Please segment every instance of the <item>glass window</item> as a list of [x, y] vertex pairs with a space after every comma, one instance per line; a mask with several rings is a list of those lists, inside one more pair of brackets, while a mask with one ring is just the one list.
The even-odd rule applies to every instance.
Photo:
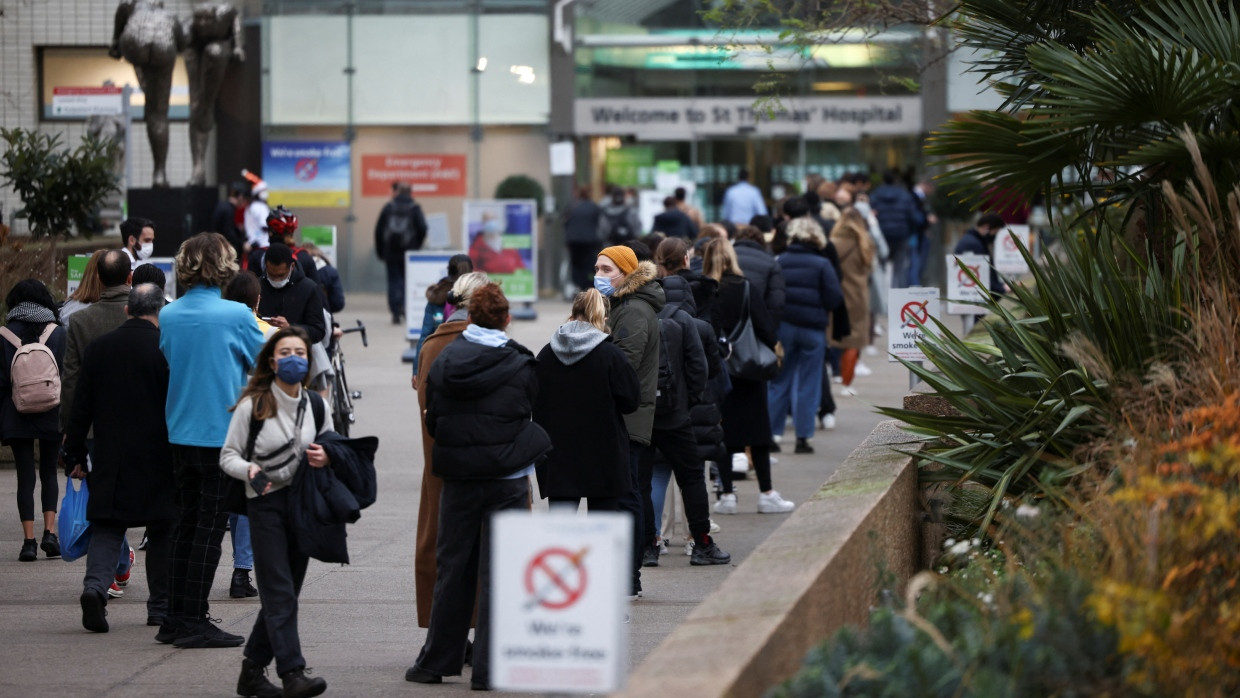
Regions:
[[[100, 87], [109, 82], [118, 87], [130, 86], [133, 90], [130, 101], [131, 117], [136, 120], [144, 119], [145, 99], [131, 63], [108, 56], [107, 47], [54, 47], [46, 46], [37, 48], [41, 96], [39, 117], [44, 121], [85, 121], [87, 116], [57, 115], [53, 106], [57, 88]], [[178, 57], [174, 70], [168, 118], [175, 120], [186, 120], [189, 116], [189, 98], [188, 77], [183, 59]]]

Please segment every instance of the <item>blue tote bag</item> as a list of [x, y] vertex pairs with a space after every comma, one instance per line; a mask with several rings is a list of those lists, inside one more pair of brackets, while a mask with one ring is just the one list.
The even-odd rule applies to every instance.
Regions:
[[[71, 478], [67, 481], [58, 524], [58, 533], [60, 541], [62, 559], [70, 562], [86, 555], [90, 537], [90, 525], [87, 519], [87, 504], [89, 496], [89, 490], [85, 479], [77, 480]], [[81, 484], [78, 488], [74, 486], [74, 482]]]

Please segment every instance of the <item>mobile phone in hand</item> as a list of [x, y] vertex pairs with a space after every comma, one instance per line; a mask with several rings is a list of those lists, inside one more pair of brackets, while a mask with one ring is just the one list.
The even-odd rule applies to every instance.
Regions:
[[251, 486], [257, 494], [261, 496], [265, 494], [271, 482], [266, 473], [260, 470], [256, 475], [249, 480]]

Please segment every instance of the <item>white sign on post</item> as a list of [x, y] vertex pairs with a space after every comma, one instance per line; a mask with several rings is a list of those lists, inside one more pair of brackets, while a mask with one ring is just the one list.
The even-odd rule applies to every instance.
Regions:
[[490, 675], [493, 686], [501, 690], [570, 693], [610, 693], [622, 689], [627, 672], [626, 599], [631, 551], [631, 522], [625, 514], [603, 513], [580, 517], [562, 512], [536, 516], [524, 511], [505, 512], [493, 516], [491, 532], [491, 620]]
[[100, 87], [53, 87], [52, 113], [53, 117], [87, 117], [95, 115], [123, 115], [123, 88], [114, 86], [102, 86]]
[[427, 226], [427, 234], [424, 246], [425, 250], [446, 250], [452, 246], [450, 236], [447, 213], [432, 213], [425, 215]]
[[[972, 315], [983, 314], [983, 310], [969, 302], [982, 302], [986, 300], [983, 290], [990, 278], [989, 261], [983, 254], [946, 255], [947, 277], [947, 314], [962, 315]], [[960, 268], [960, 264], [964, 265], [969, 271]], [[977, 281], [967, 273], [971, 272]]]
[[447, 263], [453, 255], [464, 253], [460, 251], [427, 252], [417, 251], [406, 251], [405, 302], [406, 338], [410, 341], [416, 341], [420, 338], [423, 318], [427, 303], [426, 290], [447, 275]]
[[915, 287], [903, 289], [890, 289], [888, 303], [888, 343], [889, 361], [900, 359], [916, 362], [926, 361], [926, 357], [916, 344], [923, 336], [924, 332], [917, 324], [930, 325], [930, 318], [939, 316], [939, 292], [937, 288]]
[[1029, 225], [1009, 225], [997, 233], [993, 246], [993, 253], [995, 268], [1000, 273], [1011, 276], [1017, 276], [1029, 273], [1029, 268], [1015, 243], [1018, 238], [1021, 243], [1032, 254], [1034, 241]]

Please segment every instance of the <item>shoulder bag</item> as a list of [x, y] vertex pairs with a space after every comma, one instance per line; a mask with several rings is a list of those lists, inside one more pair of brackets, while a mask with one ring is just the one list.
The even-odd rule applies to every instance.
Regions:
[[750, 311], [750, 283], [745, 279], [740, 320], [728, 337], [731, 353], [727, 360], [728, 373], [733, 377], [751, 380], [771, 381], [779, 372], [779, 363], [776, 352], [758, 340], [754, 331]]

